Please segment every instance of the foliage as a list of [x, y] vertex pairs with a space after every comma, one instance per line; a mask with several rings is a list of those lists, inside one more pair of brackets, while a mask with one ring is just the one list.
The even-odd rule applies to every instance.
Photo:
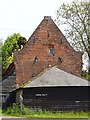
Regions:
[[0, 115], [2, 115], [2, 109], [0, 107]]
[[[1, 50], [2, 49], [2, 43], [0, 42], [0, 77], [2, 76], [2, 50]], [[1, 78], [0, 78], [1, 79]]]
[[31, 110], [31, 109], [24, 106], [21, 108], [19, 104], [15, 104], [15, 102], [12, 106], [2, 111], [4, 112], [1, 112], [5, 115], [18, 116], [29, 118], [88, 118], [88, 115], [90, 115], [86, 112], [57, 112], [42, 110]]
[[82, 72], [82, 76], [88, 80], [90, 80], [90, 74], [88, 72], [84, 71]]
[[57, 25], [62, 24], [68, 25], [67, 26], [65, 30], [66, 32], [66, 36], [69, 38], [70, 42], [75, 49], [83, 51], [86, 51], [88, 55], [90, 61], [90, 29], [89, 31], [90, 23], [90, 13], [89, 15], [90, 9], [90, 2], [88, 1], [84, 1], [84, 0], [80, 2], [81, 1], [76, 0], [78, 1], [74, 1], [70, 4], [65, 4], [63, 3], [59, 8], [57, 11], [56, 22], [59, 24]]
[[18, 116], [22, 115], [26, 115], [30, 113], [30, 109], [23, 106], [22, 109], [19, 104], [15, 104], [15, 102], [11, 107], [7, 107], [9, 108], [3, 110], [2, 113], [9, 115]]
[[2, 70], [3, 73], [5, 69], [6, 70], [13, 61], [14, 57], [12, 52], [12, 55], [5, 60], [2, 61], [3, 72]]
[[18, 40], [20, 36], [20, 34], [13, 34], [12, 36], [8, 37], [4, 43], [4, 45], [2, 47], [2, 63], [3, 69], [6, 69], [11, 62], [13, 61], [10, 61], [10, 63], [8, 63], [10, 59], [9, 57], [13, 56], [12, 55], [12, 51], [13, 53], [15, 49], [18, 49], [17, 39]]
[[18, 33], [16, 34], [15, 32], [12, 36], [8, 37], [4, 43], [4, 45], [2, 47], [2, 63], [3, 69], [7, 69], [10, 64], [11, 62], [12, 64], [13, 58], [13, 52], [16, 50], [20, 49], [22, 44], [23, 46], [25, 44], [27, 40], [24, 38]]
[[17, 40], [20, 38], [20, 34], [13, 34], [12, 36], [8, 37], [4, 44], [2, 48], [2, 56], [3, 60], [7, 59], [8, 57], [12, 55], [12, 53], [15, 49], [19, 49], [18, 48]]
[[21, 47], [25, 45], [27, 41], [25, 37], [20, 37], [17, 42], [17, 43], [19, 47], [20, 50], [21, 48]]

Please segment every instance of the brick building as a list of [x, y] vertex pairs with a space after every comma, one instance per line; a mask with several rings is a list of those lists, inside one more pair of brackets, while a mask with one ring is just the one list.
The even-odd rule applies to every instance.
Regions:
[[53, 21], [50, 16], [45, 16], [44, 18], [34, 32], [24, 47], [24, 48], [19, 51], [16, 51], [14, 55], [14, 61], [9, 67], [5, 73], [3, 77], [3, 79], [2, 86], [3, 86], [2, 90], [3, 108], [5, 108], [9, 106], [14, 103], [19, 103], [20, 105], [24, 105], [31, 108], [36, 109], [54, 110], [65, 111], [85, 111], [89, 110], [90, 112], [90, 107], [88, 107], [89, 102], [90, 104], [90, 99], [89, 94], [88, 92], [90, 88], [88, 85], [90, 85], [90, 82], [84, 79], [80, 78], [82, 69], [82, 53], [80, 52], [76, 52], [69, 43], [65, 37]]
[[45, 69], [49, 67], [55, 66], [55, 64], [59, 68], [67, 72], [77, 76], [81, 76], [82, 66], [82, 53], [80, 52], [76, 52], [69, 43], [63, 34], [56, 25], [53, 21], [50, 16], [45, 16], [44, 18], [31, 36], [23, 49], [19, 51], [15, 52], [14, 60], [16, 75], [16, 81], [17, 85], [21, 85], [31, 79], [31, 78], [36, 76]]

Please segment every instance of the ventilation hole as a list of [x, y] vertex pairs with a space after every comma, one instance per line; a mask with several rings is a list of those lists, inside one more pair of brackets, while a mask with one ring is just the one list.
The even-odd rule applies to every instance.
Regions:
[[59, 57], [58, 58], [59, 63], [62, 63], [62, 59], [63, 58]]
[[36, 75], [34, 71], [32, 74], [32, 77], [35, 77]]
[[60, 38], [59, 40], [59, 44], [62, 44], [63, 42], [63, 38]]
[[47, 37], [49, 37], [49, 32], [47, 32]]
[[62, 45], [63, 40], [61, 37], [61, 43]]
[[38, 62], [38, 58], [36, 57], [35, 56], [34, 63], [34, 64]]
[[33, 39], [33, 43], [35, 43], [35, 39]]

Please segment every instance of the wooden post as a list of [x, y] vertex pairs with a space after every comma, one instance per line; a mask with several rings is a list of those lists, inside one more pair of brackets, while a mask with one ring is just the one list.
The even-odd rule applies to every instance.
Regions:
[[23, 101], [22, 92], [23, 94], [22, 90], [18, 90], [16, 93], [16, 103], [20, 104], [22, 110], [23, 103]]

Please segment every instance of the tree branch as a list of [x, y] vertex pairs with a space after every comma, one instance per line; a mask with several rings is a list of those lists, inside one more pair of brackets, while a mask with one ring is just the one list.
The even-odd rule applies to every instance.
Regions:
[[86, 52], [88, 53], [88, 50], [84, 41], [83, 38], [82, 34], [81, 34], [77, 28], [68, 21], [67, 21], [70, 26], [75, 29], [77, 33], [79, 33], [81, 39]]

